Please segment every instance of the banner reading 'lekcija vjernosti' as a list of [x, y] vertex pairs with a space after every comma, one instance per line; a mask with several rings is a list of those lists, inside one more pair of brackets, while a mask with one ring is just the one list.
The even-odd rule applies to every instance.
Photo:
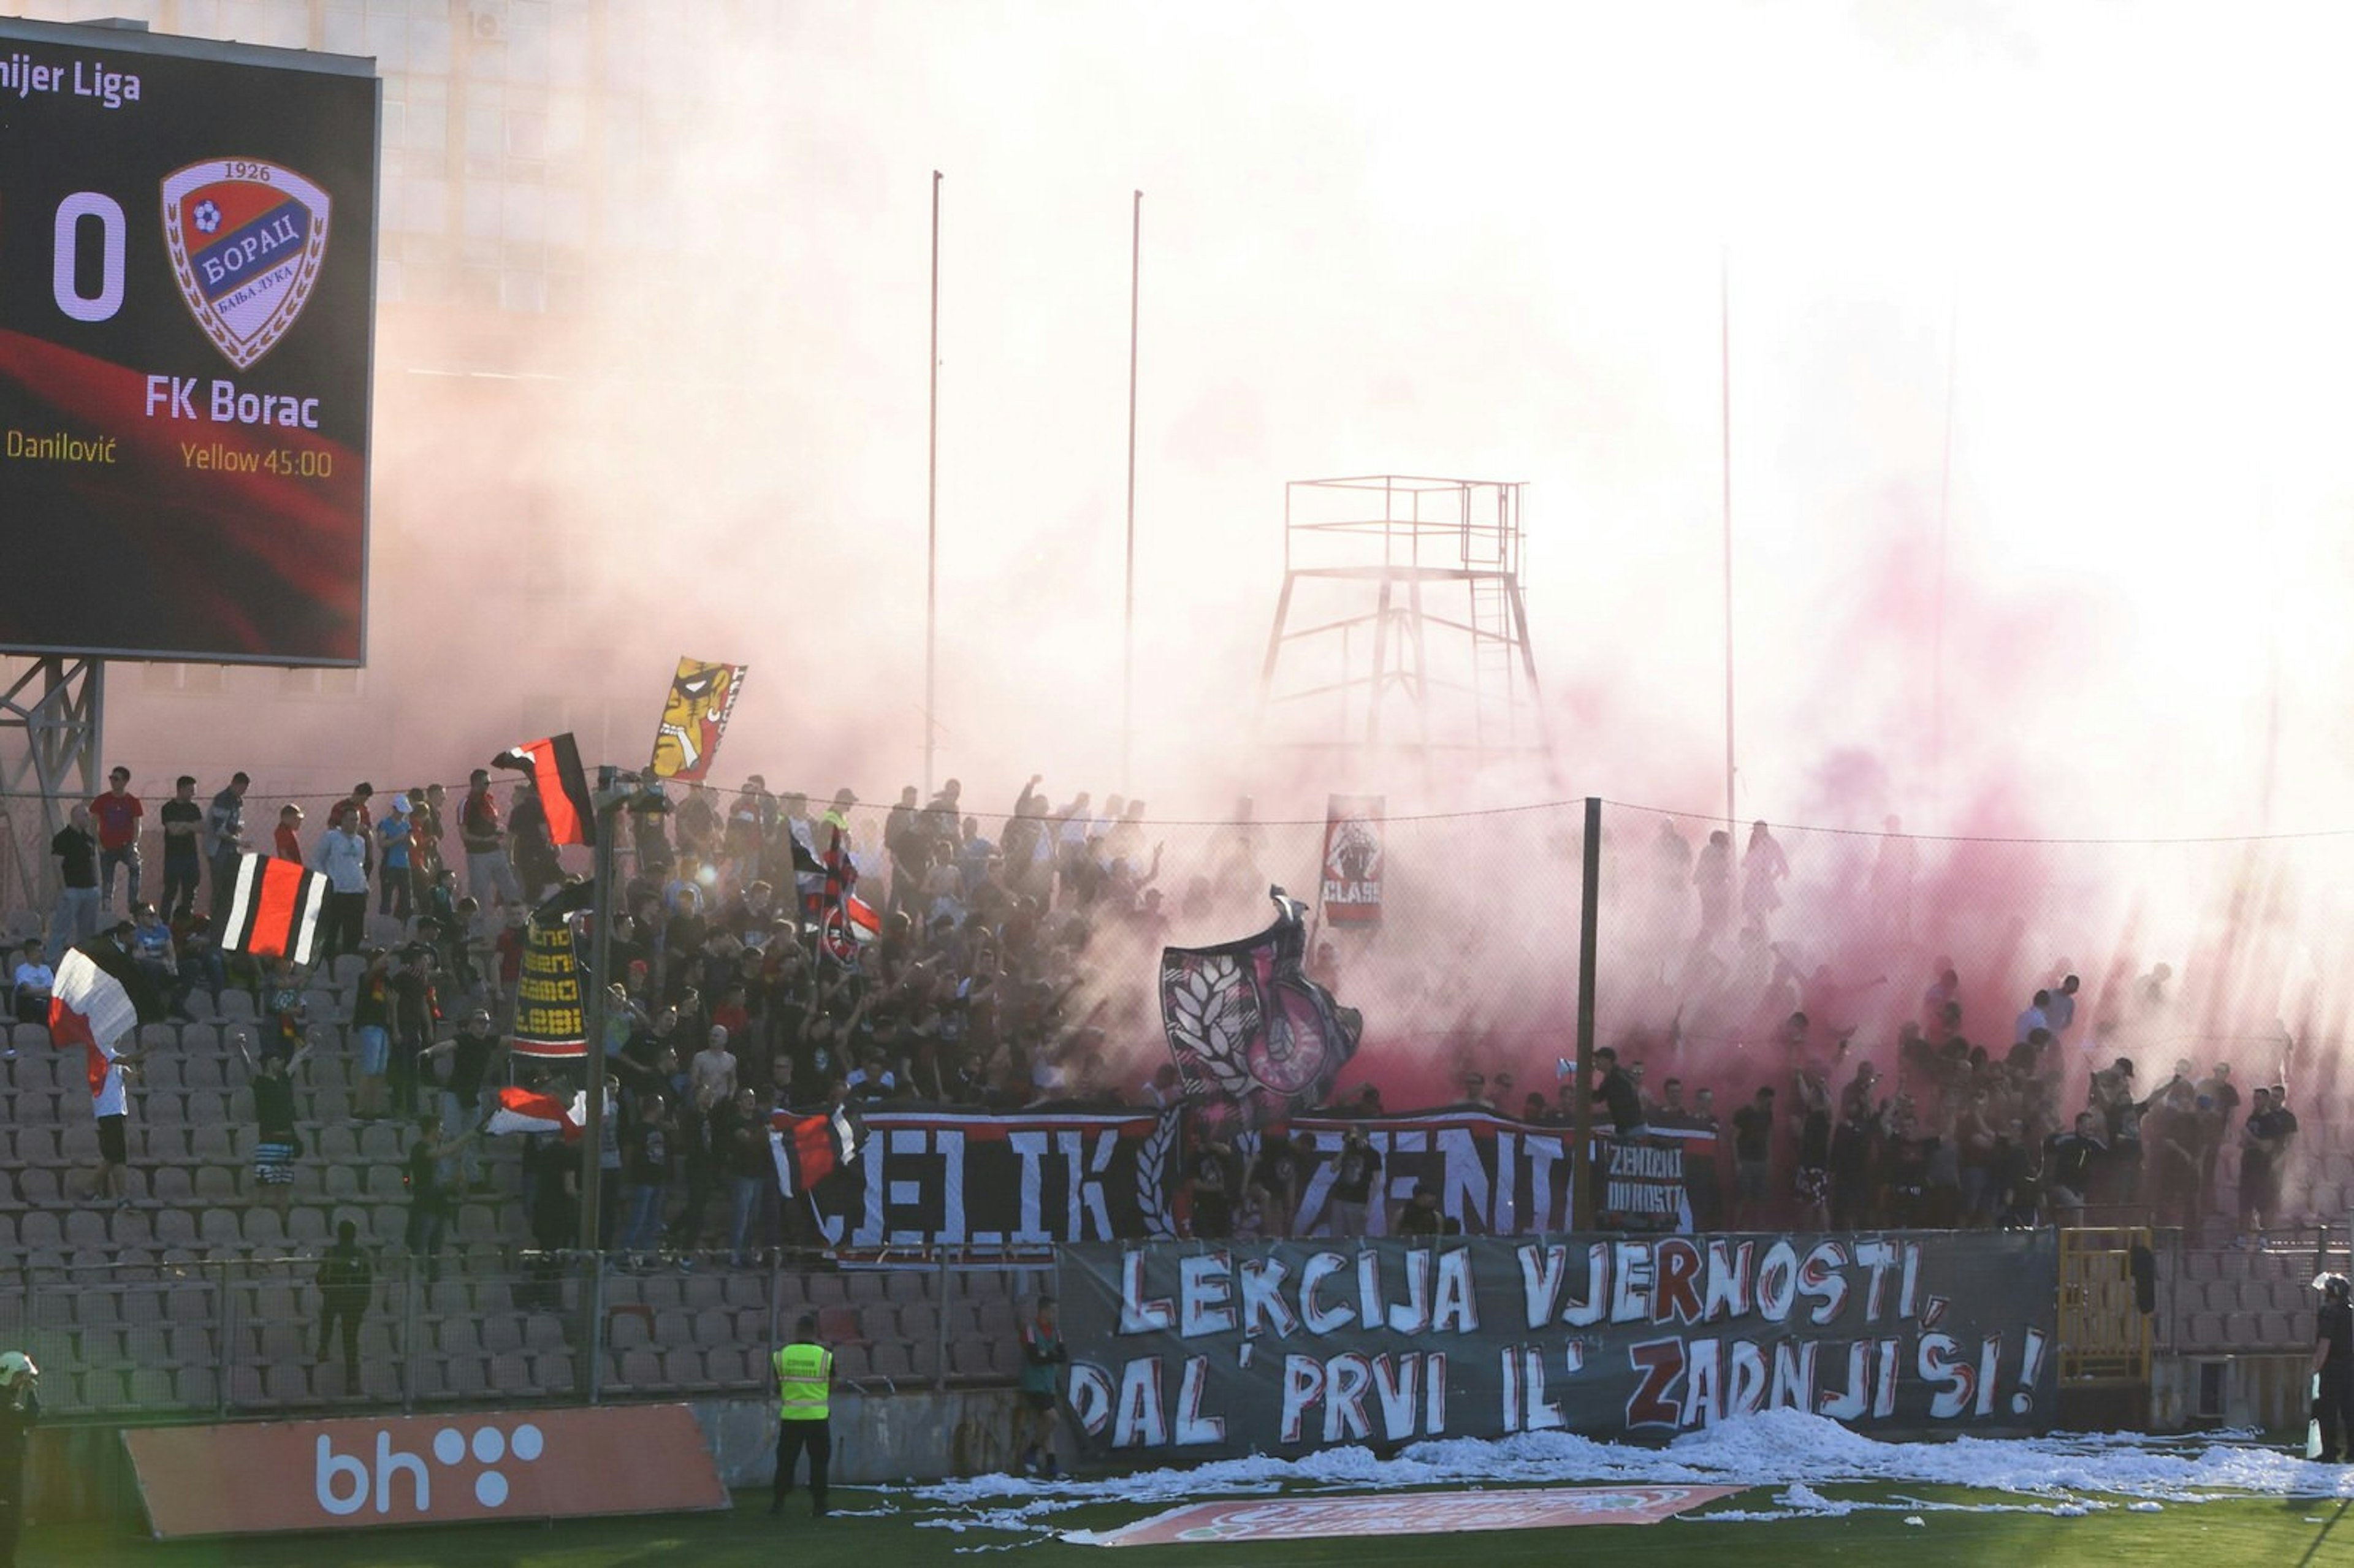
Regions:
[[2044, 1233], [1505, 1238], [1072, 1246], [1059, 1250], [1064, 1327], [1072, 1353], [1069, 1400], [1084, 1436], [1101, 1451], [1143, 1458], [1295, 1453], [1347, 1443], [1396, 1444], [1438, 1436], [1496, 1437], [1555, 1428], [1597, 1437], [1665, 1437], [1764, 1408], [1797, 1408], [1867, 1430], [1982, 1432], [2046, 1429], [2055, 1411], [2056, 1240]]

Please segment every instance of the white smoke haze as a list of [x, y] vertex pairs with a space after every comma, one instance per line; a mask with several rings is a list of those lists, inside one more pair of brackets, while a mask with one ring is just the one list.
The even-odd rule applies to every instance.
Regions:
[[[720, 776], [886, 802], [923, 771], [926, 398], [930, 172], [942, 169], [938, 765], [979, 811], [1002, 813], [1033, 771], [1056, 801], [1127, 788], [1161, 821], [1320, 819], [1326, 791], [1384, 791], [1400, 816], [1582, 796], [1715, 813], [1724, 793], [1718, 289], [1729, 273], [1738, 818], [1872, 832], [1893, 813], [1914, 833], [2127, 839], [2317, 832], [2346, 824], [2349, 537], [2354, 234], [2335, 190], [2349, 14], [2317, 4], [2233, 16], [2186, 5], [1952, 5], [1417, 7], [590, 5], [608, 92], [551, 154], [595, 166], [583, 264], [544, 318], [387, 303], [379, 336], [370, 665], [359, 699], [296, 703], [248, 672], [234, 703], [164, 698], [116, 671], [108, 750], [148, 781], [242, 766], [294, 788], [462, 774], [501, 744], [568, 726], [592, 758], [640, 763], [676, 654], [749, 662]], [[1560, 780], [1318, 765], [1253, 750], [1256, 678], [1280, 578], [1285, 480], [1384, 471], [1527, 481], [1528, 598]], [[1937, 952], [1964, 967], [1972, 1019], [2005, 1030], [2027, 984], [2067, 959], [2094, 991], [2169, 961], [2189, 1022], [2134, 1039], [2170, 1067], [2175, 1036], [2330, 1035], [2345, 1007], [2327, 982], [2354, 893], [2333, 840], [2242, 850], [1921, 848], [1920, 884], [1943, 914], [1893, 945], [1849, 895], [1872, 843], [1784, 834], [1796, 873], [1775, 932], [1860, 981], [1890, 969], [1877, 1030], [1913, 1010]], [[1376, 939], [1388, 950], [1497, 920], [1462, 1001], [1347, 996], [1408, 1037], [1498, 1028], [1547, 1065], [1575, 963], [1575, 810], [1397, 833], [1398, 886], [1434, 888]], [[1129, 192], [1144, 201], [1133, 770], [1119, 778]], [[12, 5], [40, 17], [127, 12], [190, 29], [262, 27], [266, 6]], [[1181, 940], [1240, 935], [1247, 899]], [[1613, 844], [1648, 845], [1653, 819], [1613, 817]]]

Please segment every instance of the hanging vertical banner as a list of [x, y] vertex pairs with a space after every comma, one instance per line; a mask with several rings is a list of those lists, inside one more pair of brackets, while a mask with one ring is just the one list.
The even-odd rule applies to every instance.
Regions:
[[678, 662], [654, 739], [650, 771], [659, 779], [700, 783], [707, 777], [748, 669], [747, 665], [707, 662], [683, 657]]
[[1383, 902], [1384, 797], [1329, 796], [1321, 865], [1321, 902], [1325, 922], [1336, 926], [1379, 924]]
[[525, 1056], [578, 1059], [586, 1055], [586, 1026], [584, 1000], [574, 933], [568, 922], [561, 918], [544, 924], [535, 919], [527, 924], [519, 976], [514, 1034], [514, 1052]]

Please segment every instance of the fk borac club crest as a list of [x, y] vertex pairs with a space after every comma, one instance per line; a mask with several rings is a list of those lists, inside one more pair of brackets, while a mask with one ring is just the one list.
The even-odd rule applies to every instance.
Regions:
[[330, 226], [330, 197], [318, 185], [290, 168], [262, 160], [230, 158], [188, 165], [165, 177], [161, 186], [164, 235], [178, 286], [196, 320], [219, 350], [240, 370], [249, 367], [269, 352], [298, 319], [322, 268]]

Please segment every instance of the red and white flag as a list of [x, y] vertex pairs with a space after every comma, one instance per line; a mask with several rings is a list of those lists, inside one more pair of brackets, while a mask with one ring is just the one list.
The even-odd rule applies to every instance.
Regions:
[[222, 948], [266, 957], [284, 956], [298, 965], [310, 965], [317, 951], [317, 925], [329, 887], [326, 877], [294, 862], [259, 854], [246, 854], [240, 859], [226, 925], [219, 937]]
[[499, 1089], [496, 1106], [484, 1126], [487, 1132], [495, 1135], [560, 1133], [567, 1142], [577, 1141], [582, 1135], [585, 1119], [585, 1092], [577, 1092], [569, 1105], [540, 1092], [518, 1086], [508, 1086]]
[[142, 1022], [138, 1001], [140, 989], [131, 959], [110, 943], [102, 942], [96, 955], [79, 948], [70, 949], [58, 967], [51, 992], [48, 1023], [52, 1042], [60, 1048], [83, 1047], [90, 1090], [94, 1097], [103, 1094], [118, 1043]]
[[843, 1108], [836, 1106], [828, 1114], [808, 1115], [783, 1109], [772, 1113], [769, 1138], [781, 1192], [788, 1197], [809, 1192], [828, 1176], [854, 1161], [858, 1148], [857, 1129]]

